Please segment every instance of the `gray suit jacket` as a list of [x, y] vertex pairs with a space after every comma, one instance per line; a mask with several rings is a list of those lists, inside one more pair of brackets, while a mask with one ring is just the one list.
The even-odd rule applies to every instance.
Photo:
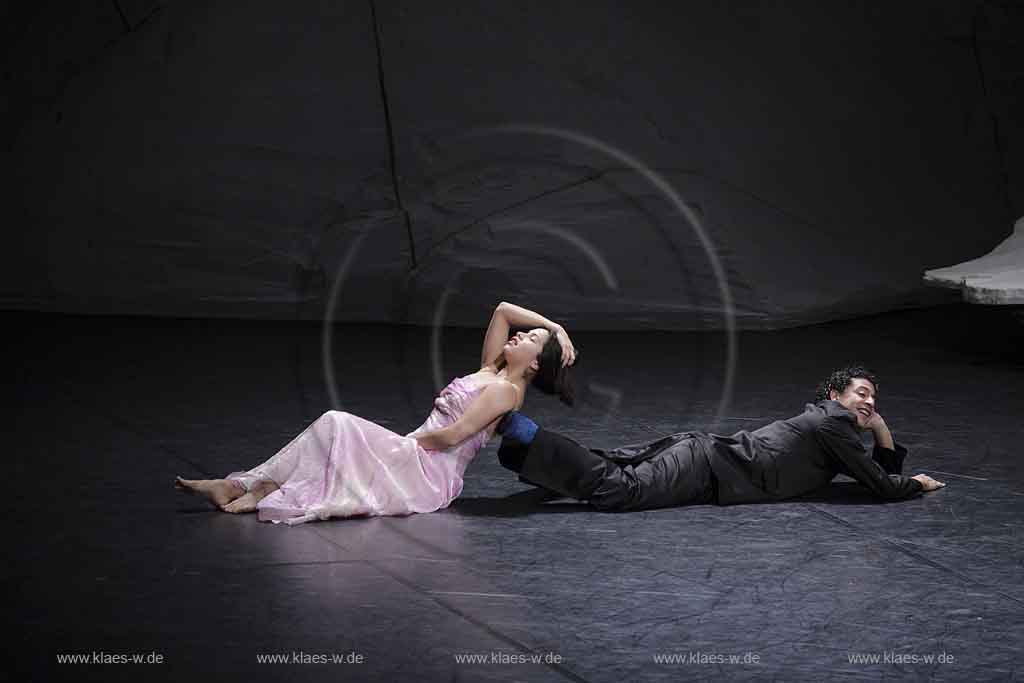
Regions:
[[718, 482], [719, 504], [726, 504], [786, 499], [805, 494], [826, 484], [841, 472], [866, 486], [878, 499], [899, 500], [915, 496], [924, 491], [920, 482], [902, 474], [902, 466], [908, 450], [897, 443], [892, 450], [876, 445], [870, 455], [860, 439], [854, 414], [835, 401], [828, 400], [806, 405], [803, 413], [791, 418], [774, 422], [752, 432], [741, 431], [729, 436], [707, 434], [696, 437], [704, 447]]

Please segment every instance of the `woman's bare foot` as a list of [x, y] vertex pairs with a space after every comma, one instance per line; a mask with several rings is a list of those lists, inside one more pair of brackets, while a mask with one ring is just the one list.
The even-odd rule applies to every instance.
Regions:
[[194, 495], [200, 495], [216, 506], [221, 509], [234, 500], [242, 497], [246, 492], [238, 481], [225, 479], [205, 480], [187, 480], [176, 476], [175, 488]]
[[258, 502], [263, 498], [279, 488], [275, 482], [271, 481], [259, 481], [251, 487], [250, 491], [239, 497], [228, 504], [221, 507], [223, 511], [231, 513], [246, 513], [256, 511]]

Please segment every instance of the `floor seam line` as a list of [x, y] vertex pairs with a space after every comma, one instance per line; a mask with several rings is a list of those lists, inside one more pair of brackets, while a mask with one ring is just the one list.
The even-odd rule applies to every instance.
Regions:
[[[427, 591], [415, 583], [382, 566], [374, 560], [365, 560], [369, 565], [416, 593], [436, 603], [445, 609], [501, 641], [511, 645], [522, 652], [534, 655], [542, 654], [511, 636], [505, 634], [479, 619], [468, 614], [438, 596]], [[587, 680], [566, 667], [558, 664], [541, 661], [539, 663], [568, 679], [580, 683], [589, 683]], [[343, 550], [348, 550], [343, 545], [313, 530], [309, 531], [326, 542]]]
[[922, 563], [942, 571], [972, 585], [983, 588], [1023, 606], [1024, 600], [1009, 594], [934, 560], [919, 552], [914, 551], [891, 539], [874, 535], [843, 518], [809, 503], [805, 503], [804, 505], [824, 516], [861, 534], [879, 541]]

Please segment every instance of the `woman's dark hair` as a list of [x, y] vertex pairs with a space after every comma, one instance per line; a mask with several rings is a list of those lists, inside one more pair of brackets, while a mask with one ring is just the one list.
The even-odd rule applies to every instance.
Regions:
[[530, 382], [536, 387], [545, 393], [559, 396], [560, 400], [570, 406], [574, 405], [575, 393], [572, 373], [570, 367], [562, 365], [562, 347], [554, 331], [549, 329], [549, 338], [537, 358], [539, 368]]
[[879, 383], [876, 376], [871, 371], [861, 364], [857, 363], [836, 370], [818, 386], [814, 399], [815, 403], [830, 399], [829, 393], [833, 390], [840, 394], [844, 392], [854, 378], [866, 379], [874, 385], [876, 393], [879, 389]]

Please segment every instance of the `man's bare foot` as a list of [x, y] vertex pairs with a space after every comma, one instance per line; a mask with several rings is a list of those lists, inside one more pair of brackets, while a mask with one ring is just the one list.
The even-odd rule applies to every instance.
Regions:
[[251, 487], [250, 491], [226, 505], [220, 507], [223, 511], [231, 513], [246, 513], [256, 511], [258, 502], [263, 498], [279, 488], [275, 482], [271, 481], [259, 481]]
[[194, 495], [200, 495], [219, 508], [221, 508], [236, 499], [243, 496], [245, 491], [241, 484], [234, 480], [223, 479], [207, 480], [187, 480], [176, 476], [175, 488]]

